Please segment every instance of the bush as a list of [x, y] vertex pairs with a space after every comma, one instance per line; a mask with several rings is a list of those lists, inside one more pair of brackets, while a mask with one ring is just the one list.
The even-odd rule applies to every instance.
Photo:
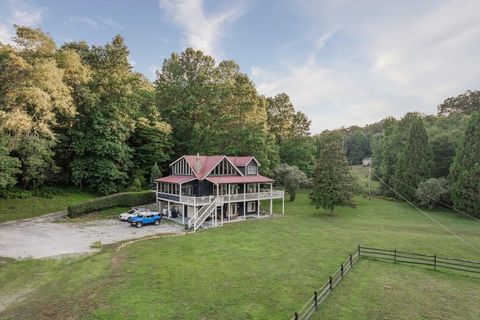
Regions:
[[436, 178], [432, 178], [420, 183], [416, 191], [417, 203], [422, 207], [431, 209], [435, 207], [436, 203], [449, 203], [450, 201], [448, 196], [449, 190], [447, 180], [444, 178], [434, 179]]
[[24, 199], [29, 197], [33, 195], [31, 191], [14, 188], [10, 189], [0, 189], [0, 198], [3, 199]]
[[68, 217], [72, 218], [86, 214], [104, 209], [115, 207], [130, 207], [148, 204], [156, 201], [155, 197], [155, 193], [150, 191], [143, 191], [141, 192], [129, 192], [119, 193], [103, 197], [98, 198], [85, 202], [76, 205], [68, 206], [67, 210], [68, 212]]

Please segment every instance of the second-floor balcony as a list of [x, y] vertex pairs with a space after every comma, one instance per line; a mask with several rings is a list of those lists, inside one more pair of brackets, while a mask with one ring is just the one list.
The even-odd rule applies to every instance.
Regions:
[[[266, 200], [273, 199], [284, 198], [284, 190], [272, 190], [263, 189], [262, 188], [260, 192], [248, 193], [237, 194], [219, 195], [217, 201], [220, 204], [234, 202], [239, 202], [261, 200]], [[198, 197], [182, 195], [157, 192], [157, 200], [170, 201], [196, 206], [205, 205], [211, 203], [216, 196], [213, 195], [209, 196]]]

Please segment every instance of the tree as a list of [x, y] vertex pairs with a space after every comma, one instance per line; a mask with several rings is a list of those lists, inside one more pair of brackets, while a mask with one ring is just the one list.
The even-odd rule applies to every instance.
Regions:
[[80, 48], [78, 53], [93, 72], [92, 76], [82, 100], [78, 107], [79, 113], [71, 130], [71, 136], [73, 155], [73, 159], [71, 163], [72, 179], [75, 184], [89, 187], [103, 194], [108, 194], [119, 191], [127, 186], [130, 179], [129, 173], [132, 168], [132, 149], [128, 146], [127, 141], [135, 125], [134, 117], [138, 110], [138, 106], [135, 99], [135, 91], [144, 84], [138, 74], [134, 73], [128, 59], [129, 52], [122, 37], [116, 36], [109, 45], [87, 48], [77, 44], [68, 45], [64, 48]]
[[453, 162], [450, 168], [450, 173], [448, 178], [451, 190], [451, 195], [454, 206], [458, 209], [474, 215], [480, 216], [480, 162], [479, 158], [480, 152], [480, 112], [474, 112], [471, 116], [463, 138], [460, 143]]
[[[46, 182], [57, 172], [57, 168], [53, 161], [54, 153], [53, 149], [57, 140], [56, 133], [63, 128], [68, 127], [76, 112], [72, 97], [72, 88], [67, 82], [66, 70], [62, 69], [63, 65], [59, 64], [57, 60], [58, 51], [52, 38], [38, 29], [16, 26], [15, 46], [8, 46], [0, 45], [0, 108], [0, 131], [9, 137], [11, 152], [20, 159], [22, 164], [21, 180], [24, 187], [36, 187]], [[75, 71], [70, 71], [69, 76], [74, 77]]]
[[156, 89], [157, 95], [157, 105], [160, 112], [172, 126], [172, 133], [175, 144], [175, 152], [176, 156], [192, 153], [208, 139], [211, 125], [218, 121], [216, 112], [219, 107], [218, 97], [219, 91], [215, 88], [218, 80], [218, 71], [215, 66], [215, 61], [211, 56], [205, 55], [202, 51], [189, 48], [180, 54], [173, 53], [163, 64], [161, 70], [157, 71]]
[[360, 131], [358, 131], [352, 134], [348, 134], [345, 140], [346, 152], [347, 159], [350, 165], [361, 164], [363, 158], [371, 156], [370, 144], [369, 140], [365, 134]]
[[8, 141], [4, 138], [0, 138], [0, 188], [5, 188], [13, 186], [17, 183], [16, 175], [20, 173], [20, 164], [21, 164], [19, 159], [11, 156], [10, 151], [8, 145]]
[[421, 207], [425, 207], [431, 209], [437, 204], [441, 202], [446, 203], [450, 202], [448, 196], [449, 191], [447, 181], [445, 178], [441, 178], [437, 179], [435, 178], [432, 178], [420, 183], [417, 188], [416, 193], [416, 198], [418, 203]]
[[151, 120], [142, 117], [138, 119], [134, 129], [128, 141], [129, 146], [133, 149], [133, 157], [132, 159], [134, 168], [131, 170], [135, 173], [131, 176], [141, 175], [144, 180], [149, 179], [151, 175], [151, 169], [153, 165], [158, 167], [158, 163], [166, 165], [170, 157], [170, 151], [172, 147], [171, 134], [171, 127], [166, 122]]
[[422, 119], [412, 119], [408, 133], [408, 140], [400, 156], [395, 176], [395, 180], [393, 185], [395, 189], [407, 199], [411, 201], [415, 201], [415, 190], [421, 182], [426, 180], [431, 177], [433, 166], [433, 157], [431, 148], [428, 142], [428, 138]]
[[471, 91], [469, 90], [464, 93], [457, 96], [448, 98], [441, 104], [437, 107], [439, 115], [447, 115], [456, 113], [469, 114], [473, 112], [480, 111], [480, 91]]
[[281, 142], [289, 138], [296, 137], [302, 137], [310, 135], [310, 128], [311, 122], [305, 114], [301, 112], [296, 112], [294, 106], [289, 97], [286, 93], [279, 93], [275, 97], [267, 99], [268, 103], [268, 120], [269, 130], [275, 137], [277, 143]]
[[161, 171], [159, 168], [157, 164], [157, 162], [155, 162], [152, 167], [151, 169], [150, 176], [150, 185], [155, 185], [155, 180], [163, 176], [162, 175]]
[[296, 193], [300, 187], [305, 185], [308, 183], [308, 179], [304, 172], [300, 170], [295, 166], [290, 166], [287, 164], [280, 164], [273, 169], [273, 174], [275, 178], [285, 189], [289, 194], [290, 201], [295, 201]]
[[317, 208], [321, 207], [330, 210], [330, 213], [333, 213], [336, 206], [353, 205], [352, 201], [354, 189], [354, 183], [352, 174], [348, 165], [343, 144], [343, 136], [337, 132], [323, 133], [320, 138], [321, 140], [319, 152], [320, 155], [317, 161], [313, 179], [313, 186], [309, 196], [313, 205]]
[[316, 152], [316, 147], [314, 141], [312, 137], [307, 136], [305, 137], [298, 137], [290, 138], [284, 141], [280, 145], [279, 153], [280, 155], [280, 161], [287, 164], [291, 166], [296, 166], [309, 177], [312, 177], [315, 166]]
[[241, 73], [239, 65], [233, 61], [221, 61], [217, 67], [213, 58], [198, 51], [189, 48], [180, 54], [174, 54], [164, 62], [161, 70], [157, 72], [156, 88], [157, 96], [157, 104], [160, 112], [172, 126], [172, 133], [175, 144], [175, 152], [177, 156], [196, 153], [211, 154], [243, 155], [248, 154], [255, 156], [262, 164], [261, 171], [267, 175], [278, 161], [278, 151], [267, 125], [267, 100], [259, 95], [252, 81], [245, 74]]

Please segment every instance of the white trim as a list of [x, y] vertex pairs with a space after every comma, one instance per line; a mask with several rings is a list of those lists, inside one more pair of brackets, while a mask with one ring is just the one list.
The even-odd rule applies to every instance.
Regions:
[[228, 156], [223, 156], [221, 160], [217, 162], [214, 166], [212, 166], [211, 170], [205, 174], [202, 180], [207, 178], [216, 167], [225, 159], [230, 163], [237, 172], [238, 174], [239, 172], [240, 176], [244, 176], [241, 171], [237, 168], [237, 166], [232, 163], [228, 158]]

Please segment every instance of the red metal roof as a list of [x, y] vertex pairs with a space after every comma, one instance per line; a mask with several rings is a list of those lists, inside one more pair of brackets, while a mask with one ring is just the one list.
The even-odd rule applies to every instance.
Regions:
[[158, 182], [174, 183], [178, 184], [188, 182], [196, 179], [197, 178], [193, 176], [177, 175], [169, 175], [171, 176], [163, 177], [155, 180]]
[[254, 157], [252, 156], [229, 156], [228, 159], [236, 166], [246, 166], [253, 160], [254, 160], [258, 163]]
[[216, 184], [235, 183], [255, 183], [270, 182], [274, 182], [274, 180], [270, 179], [270, 178], [259, 175], [252, 175], [250, 176], [212, 176], [206, 177], [206, 180], [211, 181], [211, 182]]

